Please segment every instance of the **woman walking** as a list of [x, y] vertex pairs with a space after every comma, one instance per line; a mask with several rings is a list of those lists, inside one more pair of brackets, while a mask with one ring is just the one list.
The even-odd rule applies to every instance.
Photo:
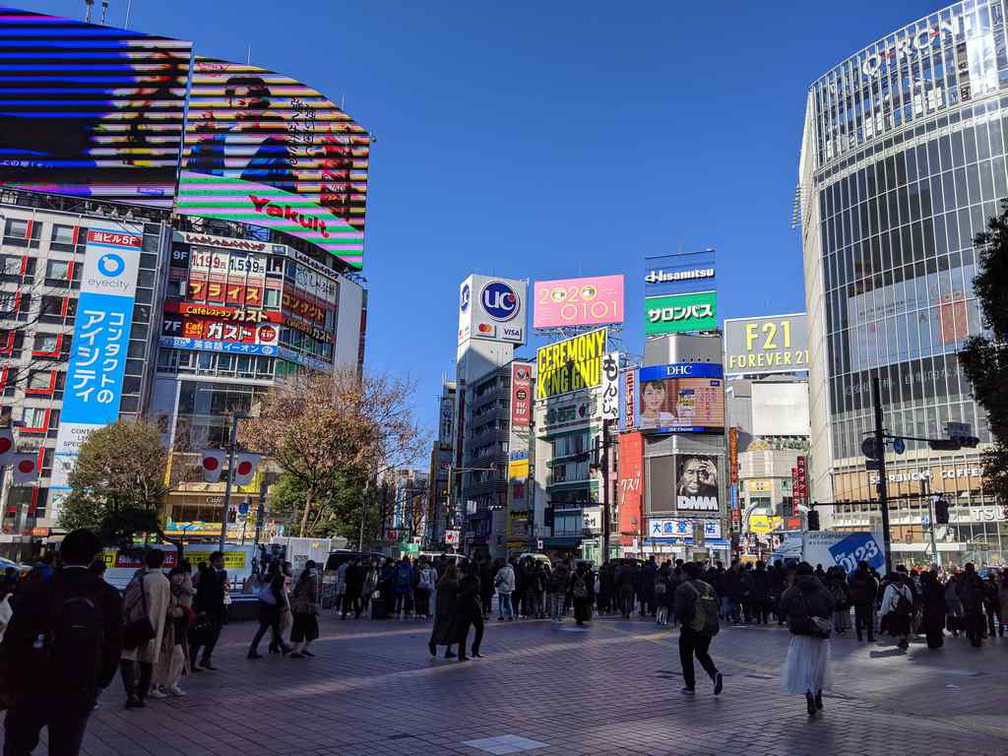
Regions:
[[948, 579], [945, 585], [944, 591], [946, 607], [946, 626], [949, 632], [953, 633], [953, 637], [958, 638], [962, 623], [963, 613], [963, 606], [959, 596], [958, 588], [959, 578], [958, 574], [952, 574]]
[[188, 650], [186, 646], [186, 638], [192, 612], [190, 606], [195, 591], [186, 580], [188, 574], [182, 566], [176, 566], [169, 574], [171, 592], [160, 652], [154, 671], [154, 683], [150, 695], [156, 698], [163, 698], [169, 695], [179, 697], [186, 695], [178, 685], [186, 665]]
[[835, 601], [832, 595], [814, 575], [813, 567], [805, 561], [796, 566], [794, 584], [781, 595], [781, 610], [788, 618], [791, 639], [782, 673], [781, 687], [784, 692], [805, 696], [809, 716], [814, 716], [817, 711], [823, 708], [822, 692], [832, 688], [831, 656], [830, 635], [833, 629], [829, 620], [833, 614]]
[[898, 648], [905, 650], [909, 647], [911, 628], [911, 621], [913, 614], [913, 594], [906, 582], [907, 578], [900, 572], [895, 572], [890, 575], [890, 581], [885, 590], [879, 613], [885, 618], [887, 632], [890, 636], [898, 638]]
[[456, 657], [452, 650], [452, 645], [457, 642], [457, 631], [458, 577], [455, 563], [449, 563], [445, 569], [443, 577], [438, 581], [436, 588], [437, 595], [435, 616], [431, 634], [428, 645], [431, 655], [437, 657], [437, 646], [447, 646], [444, 658], [448, 659]]
[[290, 659], [296, 659], [316, 656], [309, 649], [310, 644], [319, 637], [319, 628], [317, 616], [317, 605], [319, 594], [318, 578], [315, 571], [316, 563], [312, 560], [308, 560], [293, 590], [290, 604], [293, 615], [293, 623], [290, 638], [295, 650], [290, 655]]
[[594, 603], [594, 576], [587, 562], [580, 562], [570, 583], [570, 597], [574, 610], [574, 617], [578, 626], [584, 626], [584, 622], [592, 620], [592, 607]]
[[261, 659], [258, 648], [260, 642], [267, 630], [271, 630], [271, 640], [270, 649], [271, 653], [278, 652], [289, 653], [291, 649], [283, 642], [280, 625], [282, 609], [286, 607], [286, 598], [284, 592], [284, 576], [281, 569], [277, 569], [273, 574], [269, 582], [262, 585], [259, 590], [258, 597], [258, 611], [259, 627], [252, 640], [247, 655], [248, 659]]

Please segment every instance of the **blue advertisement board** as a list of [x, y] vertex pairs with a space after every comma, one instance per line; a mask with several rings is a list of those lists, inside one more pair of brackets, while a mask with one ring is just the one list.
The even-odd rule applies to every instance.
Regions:
[[714, 290], [716, 286], [715, 252], [712, 248], [704, 251], [648, 257], [645, 258], [645, 297], [668, 294], [679, 294]]

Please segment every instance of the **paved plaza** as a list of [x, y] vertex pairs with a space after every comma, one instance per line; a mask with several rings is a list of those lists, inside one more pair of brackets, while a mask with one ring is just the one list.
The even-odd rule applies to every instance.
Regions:
[[338, 621], [326, 615], [314, 659], [294, 660], [273, 656], [250, 662], [244, 658], [255, 625], [245, 623], [226, 626], [214, 662], [221, 670], [183, 679], [186, 698], [150, 701], [148, 709], [125, 711], [119, 680], [106, 692], [88, 728], [86, 754], [177, 756], [286, 754], [368, 756], [459, 754], [621, 754], [1003, 754], [1008, 752], [1008, 640], [988, 641], [980, 651], [949, 637], [943, 651], [930, 652], [918, 641], [905, 656], [888, 643], [860, 644], [848, 636], [833, 640], [835, 686], [820, 717], [809, 722], [803, 699], [779, 693], [777, 676], [789, 635], [777, 626], [724, 628], [711, 649], [725, 676], [725, 692], [716, 699], [700, 673], [696, 698], [682, 696], [676, 632], [641, 619], [598, 618], [582, 630], [569, 621], [559, 630], [544, 621], [488, 624], [483, 659], [466, 662], [431, 660], [426, 645], [429, 624], [410, 621]]

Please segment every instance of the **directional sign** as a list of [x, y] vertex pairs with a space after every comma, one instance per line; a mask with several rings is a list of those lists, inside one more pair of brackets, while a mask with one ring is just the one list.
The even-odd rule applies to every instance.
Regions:
[[894, 452], [898, 455], [902, 455], [905, 451], [905, 442], [903, 438], [895, 438], [893, 441], [893, 448]]
[[882, 446], [878, 443], [878, 439], [874, 437], [867, 437], [862, 443], [861, 449], [865, 457], [872, 459], [878, 459], [882, 457], [883, 451]]

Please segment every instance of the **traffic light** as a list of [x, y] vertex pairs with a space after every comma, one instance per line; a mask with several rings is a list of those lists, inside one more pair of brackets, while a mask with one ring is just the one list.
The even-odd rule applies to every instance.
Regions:
[[928, 441], [929, 448], [936, 451], [958, 451], [961, 447], [961, 443], [959, 439], [933, 439]]
[[938, 524], [949, 524], [949, 505], [947, 499], [940, 497], [934, 501], [935, 521]]
[[810, 510], [807, 515], [808, 529], [810, 531], [818, 531], [820, 528], [819, 513], [814, 510]]
[[958, 439], [962, 447], [972, 448], [976, 448], [979, 443], [979, 438], [971, 436], [963, 437]]

